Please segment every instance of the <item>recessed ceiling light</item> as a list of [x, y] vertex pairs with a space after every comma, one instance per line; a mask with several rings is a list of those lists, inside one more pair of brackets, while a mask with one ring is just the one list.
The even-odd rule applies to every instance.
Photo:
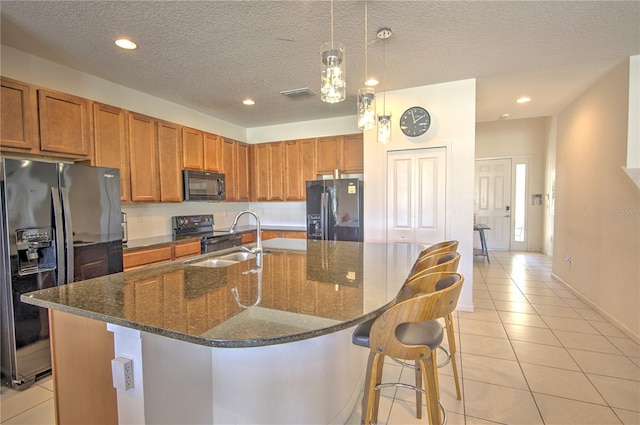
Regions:
[[519, 98], [515, 101], [518, 103], [527, 103], [531, 101], [531, 98], [524, 96]]
[[364, 83], [365, 86], [370, 86], [368, 87], [376, 86], [380, 83], [379, 82], [378, 80], [374, 78], [367, 79]]
[[246, 105], [250, 106], [255, 105], [255, 101], [251, 99], [246, 99], [241, 102], [245, 105]]
[[124, 49], [131, 50], [138, 48], [137, 44], [127, 39], [119, 39], [115, 41], [116, 45]]

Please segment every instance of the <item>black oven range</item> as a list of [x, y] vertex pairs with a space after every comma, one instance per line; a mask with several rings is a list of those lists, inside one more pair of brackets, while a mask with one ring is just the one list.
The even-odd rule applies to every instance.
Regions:
[[197, 237], [201, 237], [201, 253], [208, 253], [242, 245], [242, 235], [238, 233], [233, 234], [226, 231], [214, 231], [214, 218], [212, 214], [204, 214], [202, 215], [176, 216], [172, 217], [172, 222], [173, 236], [175, 240], [190, 239]]

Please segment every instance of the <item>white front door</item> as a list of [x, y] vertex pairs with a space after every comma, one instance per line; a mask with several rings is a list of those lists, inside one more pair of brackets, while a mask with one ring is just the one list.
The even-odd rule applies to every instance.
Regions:
[[398, 242], [430, 244], [445, 240], [446, 148], [434, 148], [430, 149], [391, 151], [387, 153], [388, 167], [388, 207], [387, 238], [390, 243]]
[[[510, 250], [511, 208], [511, 159], [497, 159], [493, 160], [475, 160], [474, 211], [476, 224], [484, 224], [491, 228], [485, 232], [488, 249], [505, 250]], [[480, 248], [479, 237], [476, 232], [474, 236], [474, 248]]]

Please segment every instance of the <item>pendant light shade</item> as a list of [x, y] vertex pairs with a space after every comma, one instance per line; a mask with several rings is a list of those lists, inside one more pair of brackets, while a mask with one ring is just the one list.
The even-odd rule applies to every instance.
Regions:
[[358, 120], [358, 128], [362, 130], [368, 130], [374, 128], [376, 121], [375, 91], [372, 87], [366, 87], [358, 90], [357, 104]]
[[391, 139], [391, 114], [384, 115], [378, 115], [377, 137], [377, 141], [382, 144], [386, 145], [386, 144], [390, 143]]
[[345, 100], [346, 92], [345, 69], [345, 63], [344, 59], [345, 53], [345, 46], [341, 43], [327, 42], [322, 45], [322, 67], [321, 100], [328, 103], [337, 103]]

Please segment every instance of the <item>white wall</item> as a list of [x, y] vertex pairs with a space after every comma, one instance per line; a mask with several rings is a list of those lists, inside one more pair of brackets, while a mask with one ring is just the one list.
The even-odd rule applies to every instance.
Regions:
[[[558, 115], [557, 121], [556, 186], [555, 232], [553, 266], [553, 273], [608, 319], [617, 324], [636, 340], [640, 342], [640, 314], [639, 310], [640, 290], [640, 268], [637, 263], [640, 256], [640, 189], [627, 177], [622, 168], [627, 162], [629, 137], [630, 65], [626, 60], [607, 74]], [[640, 119], [637, 115], [631, 118], [635, 123]], [[571, 257], [571, 262], [565, 261], [565, 257]]]
[[[392, 114], [392, 139], [390, 144], [384, 145], [377, 143], [375, 130], [365, 131], [364, 138], [365, 224], [365, 241], [386, 242], [387, 204], [387, 151], [442, 147], [447, 149], [447, 197], [445, 238], [458, 240], [462, 259], [459, 269], [466, 279], [459, 305], [461, 309], [472, 310], [473, 254], [473, 192], [475, 129], [475, 79], [460, 81], [386, 92], [386, 111]], [[431, 127], [425, 135], [414, 138], [408, 138], [401, 132], [398, 122], [403, 111], [412, 106], [421, 105], [429, 111], [431, 118]], [[377, 104], [380, 113], [381, 102]]]
[[[476, 127], [476, 136], [475, 155], [476, 159], [514, 158], [516, 160], [528, 159], [528, 172], [526, 229], [527, 251], [543, 252], [544, 242], [544, 215], [548, 203], [545, 196], [545, 163], [547, 147], [547, 118], [532, 118], [526, 119], [506, 120], [478, 123]], [[531, 194], [543, 194], [543, 205], [531, 205]]]

